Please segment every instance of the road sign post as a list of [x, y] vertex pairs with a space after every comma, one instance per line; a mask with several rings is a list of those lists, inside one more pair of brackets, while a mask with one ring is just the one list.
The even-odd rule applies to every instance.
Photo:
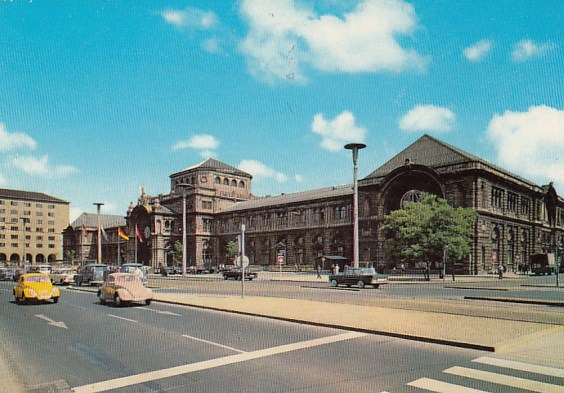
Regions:
[[[241, 275], [241, 297], [244, 298], [244, 287], [245, 277], [244, 275], [246, 267], [245, 264], [245, 257], [246, 259], [245, 252], [245, 224], [242, 224], [241, 226], [240, 245], [239, 243], [240, 254], [239, 259], [240, 257]], [[247, 266], [248, 264], [248, 257], [247, 259]]]

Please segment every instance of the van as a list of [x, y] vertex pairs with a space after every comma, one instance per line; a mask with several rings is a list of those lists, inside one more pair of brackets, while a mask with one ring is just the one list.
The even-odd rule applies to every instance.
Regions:
[[531, 255], [531, 263], [530, 265], [531, 269], [531, 273], [537, 275], [542, 275], [546, 274], [550, 275], [554, 272], [556, 272], [556, 265], [554, 255], [553, 253], [545, 253], [541, 254], [535, 254]]
[[105, 277], [109, 272], [109, 266], [105, 264], [88, 264], [78, 269], [78, 271], [74, 278], [76, 285], [81, 286], [82, 284], [93, 285], [102, 285], [104, 281]]

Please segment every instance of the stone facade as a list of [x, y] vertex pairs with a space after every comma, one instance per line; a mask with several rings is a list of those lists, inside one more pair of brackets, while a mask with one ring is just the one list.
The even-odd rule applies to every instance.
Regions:
[[[134, 259], [137, 248], [137, 260], [153, 266], [173, 263], [168, 252], [176, 241], [182, 242], [183, 213], [186, 217], [187, 265], [208, 266], [233, 263], [225, 257], [227, 244], [236, 240], [241, 231], [241, 225], [245, 224], [246, 253], [252, 265], [275, 265], [282, 255], [286, 264], [312, 266], [324, 255], [352, 258], [353, 248], [352, 202], [353, 198], [352, 185], [348, 185], [267, 197], [254, 197], [251, 192], [251, 175], [214, 159], [209, 160], [171, 175], [171, 192], [153, 197], [142, 192], [136, 204], [131, 204], [126, 217], [126, 229], [131, 239], [135, 239], [135, 226], [141, 234], [135, 249], [131, 240], [124, 245], [128, 261]], [[384, 261], [382, 236], [379, 227], [386, 214], [401, 207], [403, 201], [416, 199], [420, 192], [432, 193], [446, 199], [452, 206], [471, 208], [477, 212], [471, 255], [465, 261], [458, 261], [466, 274], [491, 273], [500, 262], [509, 271], [515, 271], [528, 262], [531, 254], [545, 252], [561, 253], [564, 242], [564, 202], [551, 184], [540, 186], [430, 136], [425, 135], [359, 182], [359, 259], [380, 266], [391, 266], [395, 261]]]

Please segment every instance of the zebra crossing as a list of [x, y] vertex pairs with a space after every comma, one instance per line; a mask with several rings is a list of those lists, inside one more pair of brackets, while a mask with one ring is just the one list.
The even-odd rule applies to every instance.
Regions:
[[[513, 391], [519, 389], [526, 391], [542, 393], [564, 393], [564, 368], [555, 368], [484, 356], [473, 360], [476, 365], [484, 365], [488, 367], [492, 367], [500, 372], [486, 371], [476, 368], [454, 366], [442, 371], [445, 375], [458, 377], [455, 383], [443, 380], [424, 377], [408, 383], [407, 386], [413, 387], [418, 391], [423, 391], [439, 393], [496, 393], [500, 391]], [[462, 377], [465, 385], [471, 385], [473, 381], [479, 381], [485, 386], [489, 386], [488, 390], [483, 390], [472, 387], [464, 386], [458, 382]], [[510, 375], [509, 370], [536, 374], [536, 379], [532, 375], [527, 378]], [[542, 377], [551, 382], [541, 382]]]

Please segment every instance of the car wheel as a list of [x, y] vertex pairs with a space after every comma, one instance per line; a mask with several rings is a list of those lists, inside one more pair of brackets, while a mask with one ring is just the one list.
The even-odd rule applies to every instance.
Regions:
[[331, 279], [330, 285], [334, 287], [337, 287], [338, 285], [337, 280], [333, 279], [332, 281]]
[[99, 302], [100, 300], [100, 304], [104, 305], [106, 304], [106, 300], [101, 297], [100, 296]]
[[147, 306], [151, 304], [151, 299], [147, 299], [146, 301], [145, 299], [145, 303]]
[[362, 289], [363, 288], [365, 287], [365, 283], [361, 280], [359, 280], [357, 284], [358, 287]]
[[373, 287], [375, 288], [379, 288], [379, 284], [374, 284]]
[[229, 278], [226, 276], [224, 276], [224, 280], [227, 280]]
[[53, 299], [53, 303], [56, 304], [58, 303], [59, 299], [59, 297], [54, 297]]
[[115, 294], [114, 301], [116, 307], [120, 307], [122, 305], [122, 301], [120, 297], [118, 296], [120, 295], [116, 295]]
[[14, 293], [14, 296], [16, 304], [20, 304], [20, 302], [21, 302], [19, 297]]

